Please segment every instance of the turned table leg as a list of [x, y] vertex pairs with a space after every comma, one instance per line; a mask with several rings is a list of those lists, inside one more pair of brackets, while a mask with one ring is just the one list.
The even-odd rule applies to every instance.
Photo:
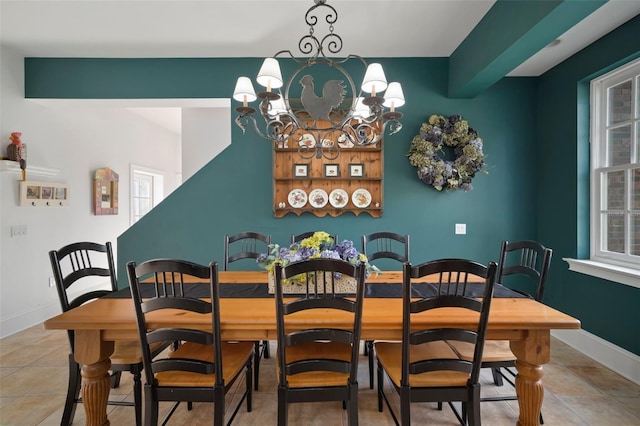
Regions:
[[114, 342], [101, 341], [101, 332], [97, 330], [76, 330], [75, 335], [75, 349], [74, 354], [77, 362], [81, 364], [82, 387], [81, 391], [86, 417], [86, 426], [106, 426], [110, 425], [107, 415], [107, 405], [110, 389], [110, 380], [108, 371], [111, 366], [110, 356], [113, 352]]
[[108, 372], [112, 362], [108, 358], [97, 363], [89, 365], [84, 364], [81, 368], [82, 384], [81, 390], [86, 416], [86, 425], [106, 426], [110, 424], [106, 415], [107, 403], [110, 390], [110, 380]]
[[518, 374], [515, 381], [520, 413], [517, 425], [522, 426], [528, 426], [539, 425], [539, 421], [544, 392], [542, 381], [543, 371], [542, 365], [548, 362], [550, 358], [550, 330], [530, 330], [527, 339], [519, 341], [511, 341], [510, 345], [513, 352], [517, 356], [516, 367]]

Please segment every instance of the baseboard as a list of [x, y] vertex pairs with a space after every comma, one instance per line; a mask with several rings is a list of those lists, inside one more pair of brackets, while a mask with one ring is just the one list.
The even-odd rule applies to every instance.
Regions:
[[[0, 320], [0, 338], [7, 337], [31, 327], [42, 323], [48, 319], [60, 314], [61, 308], [59, 302], [52, 302], [47, 305], [31, 311], [17, 315], [14, 317]], [[69, 298], [72, 300], [82, 293], [95, 290], [103, 289], [110, 284], [102, 282], [103, 283], [92, 284], [83, 289], [69, 292]]]
[[21, 314], [11, 318], [3, 319], [0, 323], [0, 338], [4, 338], [34, 326], [42, 323], [48, 319], [61, 313], [60, 305], [56, 303], [49, 304], [51, 305], [41, 307], [35, 310]]
[[640, 385], [640, 356], [632, 353], [603, 339], [584, 330], [552, 330], [551, 335], [600, 363], [638, 385]]

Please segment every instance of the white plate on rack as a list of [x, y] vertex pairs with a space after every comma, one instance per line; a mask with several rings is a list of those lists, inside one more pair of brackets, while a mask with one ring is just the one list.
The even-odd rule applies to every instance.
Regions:
[[329, 196], [329, 201], [331, 205], [335, 208], [343, 208], [348, 203], [349, 199], [347, 192], [342, 189], [334, 189]]
[[288, 195], [288, 201], [290, 205], [294, 208], [300, 208], [304, 206], [307, 202], [307, 195], [305, 191], [301, 189], [292, 189]]
[[330, 147], [334, 146], [334, 141], [330, 139], [322, 139], [321, 144], [322, 147]]
[[354, 146], [353, 142], [345, 135], [343, 134], [338, 137], [338, 146], [341, 148], [351, 148]]
[[325, 206], [328, 202], [329, 198], [325, 190], [319, 189], [313, 189], [309, 194], [309, 203], [315, 208], [321, 208]]
[[372, 198], [370, 192], [363, 188], [361, 188], [354, 191], [351, 198], [354, 205], [359, 208], [365, 208], [369, 206], [371, 202]]
[[315, 147], [316, 143], [316, 139], [315, 138], [312, 134], [306, 133], [307, 134], [303, 134], [299, 141], [299, 145], [302, 146], [306, 146], [310, 148]]

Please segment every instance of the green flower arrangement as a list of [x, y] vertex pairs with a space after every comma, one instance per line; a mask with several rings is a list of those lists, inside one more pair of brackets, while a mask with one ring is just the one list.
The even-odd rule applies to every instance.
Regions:
[[[468, 191], [473, 189], [472, 180], [478, 172], [487, 173], [484, 169], [485, 165], [482, 140], [474, 129], [468, 126], [468, 122], [458, 115], [448, 117], [437, 115], [431, 115], [427, 122], [423, 123], [420, 129], [420, 133], [413, 138], [410, 149], [407, 155], [412, 166], [417, 167], [417, 174], [421, 181], [439, 191], [460, 189]], [[446, 160], [441, 157], [445, 146], [453, 148], [455, 160]]]
[[259, 266], [272, 273], [276, 264], [280, 264], [284, 266], [292, 262], [316, 258], [325, 258], [340, 259], [355, 265], [359, 262], [364, 262], [366, 266], [367, 276], [372, 272], [379, 273], [379, 269], [369, 263], [367, 257], [355, 248], [353, 242], [349, 240], [345, 240], [338, 244], [336, 244], [328, 232], [318, 231], [311, 236], [299, 242], [294, 243], [287, 247], [281, 247], [277, 244], [270, 244], [268, 248], [268, 253], [261, 254], [256, 260]]

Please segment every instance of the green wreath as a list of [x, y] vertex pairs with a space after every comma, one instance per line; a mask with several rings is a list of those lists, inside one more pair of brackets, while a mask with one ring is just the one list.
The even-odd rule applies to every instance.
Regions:
[[[487, 173], [483, 169], [485, 165], [482, 140], [474, 129], [468, 126], [468, 122], [458, 115], [447, 116], [431, 115], [427, 122], [423, 123], [420, 129], [420, 133], [413, 138], [410, 149], [407, 155], [412, 166], [417, 167], [417, 173], [420, 180], [439, 191], [460, 189], [468, 191], [473, 189], [472, 180], [478, 172]], [[441, 157], [445, 145], [454, 149], [455, 160], [446, 160]]]

